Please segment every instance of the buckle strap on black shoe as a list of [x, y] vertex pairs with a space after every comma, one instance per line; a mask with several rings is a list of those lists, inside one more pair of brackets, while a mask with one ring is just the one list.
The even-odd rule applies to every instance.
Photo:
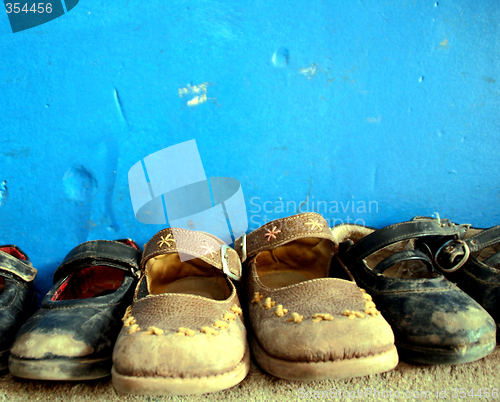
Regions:
[[[439, 268], [443, 271], [449, 273], [456, 271], [463, 266], [471, 254], [496, 244], [500, 242], [500, 225], [484, 230], [464, 240], [451, 240], [444, 244], [437, 252], [434, 259]], [[493, 267], [500, 263], [500, 252], [498, 252], [483, 261], [483, 263]]]
[[[34, 280], [37, 273], [37, 270], [31, 266], [28, 259], [24, 261], [4, 251], [0, 251], [0, 270], [1, 274], [14, 279], [20, 279], [26, 282], [31, 282]], [[1, 246], [1, 248], [14, 248], [22, 254], [25, 255], [18, 247], [14, 246]]]
[[102, 265], [123, 270], [137, 276], [140, 270], [141, 251], [133, 241], [128, 239], [116, 241], [98, 240], [85, 242], [79, 245], [69, 252], [57, 270], [54, 275], [54, 283], [76, 271], [85, 267]]
[[360, 261], [377, 251], [389, 245], [402, 241], [413, 239], [418, 239], [433, 236], [447, 237], [457, 239], [463, 236], [466, 230], [466, 226], [456, 225], [446, 219], [439, 219], [419, 217], [411, 221], [399, 223], [375, 231], [352, 244], [346, 252], [346, 257], [350, 260], [356, 262]]

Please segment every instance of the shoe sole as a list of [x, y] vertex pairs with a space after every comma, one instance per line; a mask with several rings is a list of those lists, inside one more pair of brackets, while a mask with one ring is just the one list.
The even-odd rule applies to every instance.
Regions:
[[377, 355], [357, 358], [333, 361], [309, 362], [295, 362], [279, 359], [268, 354], [252, 336], [250, 343], [253, 355], [260, 367], [274, 376], [289, 380], [306, 381], [360, 377], [372, 374], [376, 374], [392, 370], [397, 366], [399, 360], [397, 350], [395, 346], [388, 351]]
[[9, 356], [9, 370], [11, 374], [17, 377], [38, 380], [70, 380], [88, 380], [97, 379], [109, 376], [112, 363], [111, 357], [95, 359], [42, 359], [38, 360], [32, 359], [24, 359], [11, 355]]
[[496, 346], [496, 341], [495, 337], [492, 337], [492, 342], [484, 343], [485, 342], [470, 345], [461, 349], [451, 349], [429, 348], [407, 345], [396, 342], [396, 344], [401, 360], [409, 363], [430, 364], [446, 364], [453, 365], [473, 362], [485, 357], [493, 352]]
[[126, 394], [145, 395], [186, 395], [201, 394], [220, 391], [234, 386], [241, 382], [247, 375], [250, 367], [250, 354], [247, 350], [241, 362], [232, 370], [223, 374], [204, 377], [183, 378], [177, 377], [159, 377], [129, 376], [118, 373], [113, 366], [112, 371], [112, 383], [116, 390]]

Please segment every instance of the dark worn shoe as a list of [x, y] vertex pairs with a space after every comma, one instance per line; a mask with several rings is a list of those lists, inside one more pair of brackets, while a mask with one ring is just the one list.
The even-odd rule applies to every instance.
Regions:
[[0, 371], [7, 369], [9, 351], [18, 330], [31, 314], [35, 312], [37, 306], [34, 288], [34, 281], [37, 271], [32, 265], [27, 255], [20, 249], [13, 245], [0, 246]]
[[434, 249], [438, 249], [448, 241], [461, 239], [467, 230], [467, 226], [454, 224], [449, 221], [429, 218], [417, 218], [411, 221], [400, 223], [378, 230], [362, 226], [345, 224], [332, 228], [333, 237], [340, 243], [337, 256], [339, 264], [348, 268], [359, 286], [366, 289], [370, 293], [381, 312], [393, 328], [400, 358], [410, 362], [433, 364], [456, 364], [474, 361], [486, 356], [494, 350], [496, 327], [492, 317], [476, 302], [436, 270], [432, 258]]
[[11, 349], [9, 361], [9, 370], [15, 376], [32, 379], [53, 380], [80, 380], [100, 378], [110, 375], [112, 349], [122, 325], [121, 318], [132, 299], [137, 279], [141, 253], [135, 242], [128, 240], [110, 241], [99, 240], [86, 242], [73, 249], [66, 257], [54, 274], [54, 285], [42, 301], [41, 309], [22, 326]]
[[497, 328], [497, 340], [500, 342], [500, 225], [487, 229], [469, 228], [462, 240], [451, 240], [437, 250], [435, 254], [435, 260], [438, 267], [450, 281], [454, 282], [465, 292], [480, 304], [493, 318], [496, 322]]

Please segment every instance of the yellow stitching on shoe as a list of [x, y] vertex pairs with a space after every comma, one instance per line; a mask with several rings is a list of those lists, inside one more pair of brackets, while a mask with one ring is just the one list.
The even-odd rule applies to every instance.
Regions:
[[366, 290], [361, 288], [358, 289], [363, 293], [366, 293]]
[[275, 315], [279, 317], [283, 317], [284, 315], [288, 313], [288, 309], [284, 309], [282, 305], [281, 304], [277, 306], [275, 311], [274, 312]]
[[369, 315], [376, 316], [380, 315], [381, 314], [380, 311], [379, 311], [374, 308], [372, 308], [365, 310], [364, 313]]
[[352, 311], [346, 310], [341, 314], [344, 316], [348, 316], [352, 314], [351, 312]]
[[276, 302], [274, 301], [269, 297], [267, 297], [263, 305], [267, 310], [271, 309], [272, 307], [276, 305]]
[[330, 314], [326, 313], [327, 314], [322, 314], [314, 314], [312, 317], [312, 321], [315, 322], [319, 322], [323, 320], [330, 321], [331, 321], [335, 318]]
[[259, 293], [261, 292], [256, 292], [254, 296], [254, 300], [253, 298], [252, 303], [260, 303], [260, 302], [263, 298], [264, 296]]
[[128, 306], [126, 309], [123, 317], [122, 320], [124, 322], [131, 316], [131, 312], [132, 308], [131, 306]]
[[228, 312], [224, 314], [223, 319], [227, 320], [228, 321], [235, 321], [236, 319], [236, 315], [233, 314]]
[[359, 318], [365, 318], [365, 315], [362, 313], [357, 311], [353, 313], [355, 314], [355, 316]]
[[301, 323], [304, 318], [305, 317], [298, 314], [299, 313], [294, 312], [293, 314], [292, 312], [292, 317], [291, 317], [286, 320], [288, 322]]
[[124, 327], [127, 327], [131, 325], [136, 324], [136, 320], [133, 316], [129, 316], [124, 322]]
[[146, 332], [144, 332], [144, 335], [161, 335], [165, 332], [162, 329], [152, 326], [151, 327], [150, 326]]
[[[357, 311], [353, 311], [345, 310], [343, 314], [342, 312], [342, 315], [346, 316], [350, 319], [361, 318], [365, 318], [364, 314], [361, 312]], [[366, 310], [365, 313], [366, 315]]]
[[131, 334], [141, 331], [140, 326], [139, 328], [138, 324], [135, 324], [131, 325], [129, 329], [127, 331], [128, 334]]
[[207, 337], [210, 337], [212, 335], [218, 335], [218, 331], [215, 330], [209, 327], [206, 326], [201, 328], [201, 332], [206, 333]]
[[212, 325], [215, 327], [221, 329], [225, 329], [229, 327], [229, 323], [224, 321], [218, 320]]
[[180, 327], [179, 326], [178, 331], [175, 335], [176, 336], [184, 336], [186, 335], [192, 337], [195, 335], [195, 331], [192, 330], [188, 328], [184, 327]]
[[372, 301], [372, 296], [368, 295], [370, 294], [364, 293], [363, 296], [363, 298], [369, 301]]
[[235, 305], [236, 306], [231, 307], [231, 309], [230, 310], [234, 312], [237, 315], [242, 315], [242, 309]]
[[375, 308], [376, 306], [374, 302], [372, 301], [368, 301], [366, 302], [365, 303], [365, 309]]
[[353, 315], [349, 315], [348, 318], [349, 319], [355, 319], [356, 317], [356, 315], [352, 314]]

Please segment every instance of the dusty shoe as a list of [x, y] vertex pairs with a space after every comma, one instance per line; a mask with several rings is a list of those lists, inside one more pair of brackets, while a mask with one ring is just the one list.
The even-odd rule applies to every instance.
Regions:
[[454, 225], [450, 221], [418, 217], [411, 221], [399, 223], [379, 230], [362, 226], [346, 224], [337, 226], [332, 229], [333, 236], [340, 244], [337, 256], [341, 265], [345, 265], [350, 270], [359, 286], [364, 287], [371, 295], [384, 316], [393, 327], [400, 358], [405, 361], [430, 364], [456, 364], [474, 361], [491, 353], [495, 347], [495, 323], [489, 314], [469, 296], [463, 292], [436, 270], [432, 258], [433, 250], [451, 241], [455, 242], [462, 237], [467, 229], [464, 225]]
[[41, 309], [22, 326], [11, 349], [9, 361], [9, 370], [14, 376], [32, 379], [51, 380], [84, 380], [104, 377], [110, 375], [112, 348], [122, 325], [121, 318], [132, 299], [137, 279], [135, 275], [139, 268], [141, 254], [136, 244], [130, 240], [116, 241], [95, 240], [80, 244], [69, 253], [54, 274], [54, 285], [42, 301]]
[[141, 264], [143, 272], [133, 303], [123, 318], [124, 326], [117, 340], [113, 354], [112, 380], [116, 389], [125, 393], [157, 395], [177, 395], [198, 394], [217, 391], [231, 387], [242, 381], [248, 373], [250, 362], [242, 311], [235, 287], [229, 278], [239, 280], [241, 273], [241, 265], [238, 255], [217, 238], [206, 233], [179, 229], [165, 229], [156, 234], [147, 244]]
[[475, 300], [490, 314], [497, 324], [497, 342], [500, 342], [500, 225], [488, 229], [469, 228], [463, 238], [458, 240], [452, 240], [443, 245], [436, 251], [435, 260], [437, 266], [449, 280], [457, 284], [457, 286]]
[[37, 271], [32, 265], [27, 255], [20, 249], [13, 245], [0, 246], [0, 371], [7, 368], [9, 354], [9, 350], [15, 338], [17, 331], [30, 315], [34, 313], [37, 306], [34, 288], [34, 281]]
[[261, 367], [274, 376], [294, 380], [316, 380], [355, 377], [384, 372], [392, 369], [398, 364], [398, 357], [391, 328], [376, 308], [369, 295], [358, 287], [348, 272], [342, 272], [345, 279], [329, 277], [330, 264], [337, 248], [325, 219], [316, 213], [306, 213], [270, 222], [234, 243], [243, 260], [249, 259], [245, 282], [247, 291], [249, 317], [252, 330], [251, 345], [253, 355]]

